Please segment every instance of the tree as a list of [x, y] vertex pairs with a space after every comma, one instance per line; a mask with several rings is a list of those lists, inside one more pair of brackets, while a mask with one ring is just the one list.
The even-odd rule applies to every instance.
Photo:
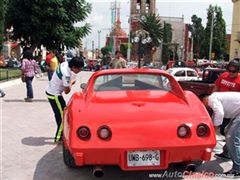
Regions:
[[203, 39], [204, 35], [204, 28], [202, 24], [202, 19], [198, 17], [195, 15], [194, 14], [191, 18], [192, 23], [189, 27], [189, 29], [192, 35], [193, 39], [193, 51], [194, 57], [198, 59], [200, 54], [201, 44], [201, 40]]
[[[120, 45], [120, 51], [122, 55], [126, 58], [127, 58], [127, 57], [128, 43], [124, 43]], [[131, 49], [131, 46], [130, 47]]]
[[20, 40], [22, 44], [29, 46], [33, 50], [37, 47], [41, 45], [45, 46], [49, 49], [61, 49], [64, 45], [71, 48], [78, 46], [79, 41], [90, 32], [90, 25], [86, 23], [81, 27], [75, 27], [74, 23], [84, 21], [88, 15], [91, 11], [91, 5], [84, 0], [18, 0], [8, 0], [8, 6], [6, 16], [6, 27], [13, 27], [13, 34], [12, 39], [16, 40]]
[[5, 2], [4, 0], [0, 0], [0, 56], [2, 52], [3, 43], [4, 39], [4, 19], [5, 13], [3, 12], [5, 12], [4, 8]]
[[101, 48], [101, 53], [104, 55], [102, 56], [106, 56], [110, 51], [111, 53], [111, 50], [109, 46], [104, 46], [106, 47]]
[[[163, 30], [159, 15], [153, 14], [149, 14], [151, 15], [146, 15], [144, 19], [143, 17], [140, 21], [140, 26], [141, 28], [149, 33], [149, 37], [150, 36], [152, 41], [151, 42], [144, 45], [144, 49], [146, 57], [146, 63], [150, 63], [151, 57], [151, 51], [152, 49], [160, 46], [161, 41], [163, 37]], [[150, 54], [150, 58], [149, 56]]]
[[220, 7], [210, 5], [207, 11], [207, 23], [206, 27], [204, 31], [204, 40], [202, 46], [202, 56], [208, 56], [209, 52], [210, 41], [211, 27], [212, 17], [213, 19], [213, 34], [212, 49], [212, 53], [216, 54], [214, 59], [218, 59], [222, 57], [226, 51], [226, 44], [227, 44], [225, 36], [226, 36], [226, 24], [224, 19], [223, 18], [222, 11]]
[[171, 43], [172, 39], [172, 29], [171, 24], [167, 23], [164, 20], [163, 33], [163, 42], [162, 49], [163, 47], [162, 54], [162, 62], [163, 64], [167, 64], [167, 63], [171, 56], [171, 54], [173, 54], [170, 48]]
[[226, 31], [226, 24], [224, 19], [223, 18], [223, 14], [221, 8], [216, 6], [215, 9], [216, 16], [215, 14], [216, 23], [214, 29], [214, 36], [213, 40], [214, 42], [213, 51], [215, 54], [216, 59], [223, 59], [224, 56], [227, 52], [227, 48]]

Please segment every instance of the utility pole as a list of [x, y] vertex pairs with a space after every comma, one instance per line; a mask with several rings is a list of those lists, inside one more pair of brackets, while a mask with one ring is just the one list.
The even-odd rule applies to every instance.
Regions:
[[114, 58], [115, 58], [115, 52], [117, 48], [116, 49], [117, 41], [116, 43], [117, 37], [115, 36], [117, 36], [116, 21], [117, 11], [116, 13], [117, 9], [117, 0], [115, 0], [114, 7], [114, 35], [113, 40], [114, 38], [113, 43], [114, 41], [113, 45], [113, 49], [112, 53]]
[[213, 34], [213, 30], [214, 16], [214, 11], [212, 11], [212, 15], [211, 28], [210, 40], [209, 53], [209, 62], [211, 62], [212, 46]]
[[[111, 3], [111, 31], [114, 32], [115, 25], [116, 19], [116, 2], [117, 1]], [[114, 47], [114, 43], [115, 39], [114, 36], [115, 34], [113, 33], [112, 37], [110, 34], [110, 47], [112, 52], [112, 56], [113, 58], [115, 57], [114, 54], [115, 52]]]
[[101, 30], [98, 30], [98, 57], [99, 59], [100, 51], [100, 36]]
[[94, 58], [94, 41], [92, 41], [92, 61]]
[[130, 40], [131, 36], [130, 38], [131, 32], [131, 1], [128, 3], [130, 3], [130, 7], [129, 18], [129, 29], [128, 38], [128, 42], [127, 57], [129, 63], [131, 60], [131, 52], [130, 45], [131, 41]]

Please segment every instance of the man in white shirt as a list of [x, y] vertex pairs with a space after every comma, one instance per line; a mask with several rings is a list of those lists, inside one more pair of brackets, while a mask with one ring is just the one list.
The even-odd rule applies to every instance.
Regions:
[[109, 64], [111, 69], [117, 69], [126, 68], [127, 63], [125, 59], [123, 59], [121, 54], [120, 51], [116, 51], [115, 54], [115, 58], [111, 60], [110, 64]]
[[240, 178], [240, 92], [216, 92], [211, 95], [203, 98], [202, 99], [203, 104], [208, 108], [211, 108], [213, 111], [213, 117], [212, 115], [213, 123], [216, 130], [222, 123], [224, 118], [228, 118], [232, 119], [228, 126], [226, 127], [225, 131], [226, 145], [230, 155], [231, 159], [233, 162], [233, 166], [231, 170], [225, 173], [224, 174], [228, 176], [238, 177], [239, 176]]
[[66, 105], [65, 101], [62, 95], [62, 93], [68, 94], [71, 90], [72, 85], [75, 83], [76, 74], [79, 73], [84, 65], [82, 58], [78, 57], [74, 57], [68, 62], [64, 62], [60, 64], [54, 73], [50, 82], [46, 90], [46, 93], [54, 113], [56, 122], [57, 124], [57, 131], [55, 137], [55, 142], [57, 143], [61, 140], [62, 134], [62, 119], [63, 111]]

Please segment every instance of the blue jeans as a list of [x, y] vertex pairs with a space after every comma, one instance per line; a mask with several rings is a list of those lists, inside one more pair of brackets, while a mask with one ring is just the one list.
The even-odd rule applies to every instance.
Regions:
[[104, 70], [109, 69], [109, 65], [104, 65], [103, 68]]
[[232, 120], [226, 128], [227, 128], [226, 133], [226, 145], [230, 156], [233, 162], [233, 165], [232, 170], [234, 170], [240, 172], [240, 115], [233, 120]]
[[26, 77], [26, 82], [27, 94], [27, 98], [33, 98], [33, 94], [32, 81], [34, 77]]

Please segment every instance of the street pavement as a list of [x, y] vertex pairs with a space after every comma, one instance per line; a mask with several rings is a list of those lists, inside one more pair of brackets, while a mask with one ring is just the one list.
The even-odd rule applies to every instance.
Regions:
[[[86, 167], [74, 169], [69, 169], [64, 165], [62, 157], [62, 146], [54, 144], [54, 137], [56, 129], [56, 126], [53, 113], [45, 95], [45, 89], [48, 83], [47, 76], [42, 76], [44, 77], [35, 78], [33, 82], [34, 96], [34, 102], [25, 102], [24, 99], [26, 96], [26, 90], [25, 83], [22, 83], [18, 80], [8, 83], [0, 83], [0, 87], [5, 91], [6, 95], [5, 97], [0, 99], [0, 143], [1, 147], [0, 152], [0, 167], [1, 173], [0, 180], [70, 180], [74, 179], [89, 180], [96, 179], [92, 174], [92, 167]], [[166, 171], [143, 171], [139, 172], [133, 171], [126, 172], [122, 171], [117, 167], [104, 167], [104, 175], [103, 180], [139, 180], [162, 179], [167, 177], [174, 178], [166, 173], [171, 172], [175, 173], [184, 171], [181, 167], [172, 166]], [[205, 163], [197, 169], [199, 175], [197, 176], [187, 177], [193, 179], [210, 179], [208, 178], [200, 178], [210, 172], [220, 174], [231, 168], [231, 162], [222, 161], [213, 157], [211, 161]], [[71, 93], [64, 98], [68, 101], [72, 93], [80, 90], [80, 83], [86, 82], [92, 73], [90, 72], [81, 72], [78, 77], [78, 79]], [[224, 142], [219, 135], [218, 139], [221, 139], [218, 144], [216, 150], [221, 149]], [[186, 179], [188, 178], [177, 177], [173, 175], [176, 179]], [[224, 179], [219, 177], [215, 177], [211, 179]], [[165, 175], [161, 178], [159, 176], [165, 173]]]

